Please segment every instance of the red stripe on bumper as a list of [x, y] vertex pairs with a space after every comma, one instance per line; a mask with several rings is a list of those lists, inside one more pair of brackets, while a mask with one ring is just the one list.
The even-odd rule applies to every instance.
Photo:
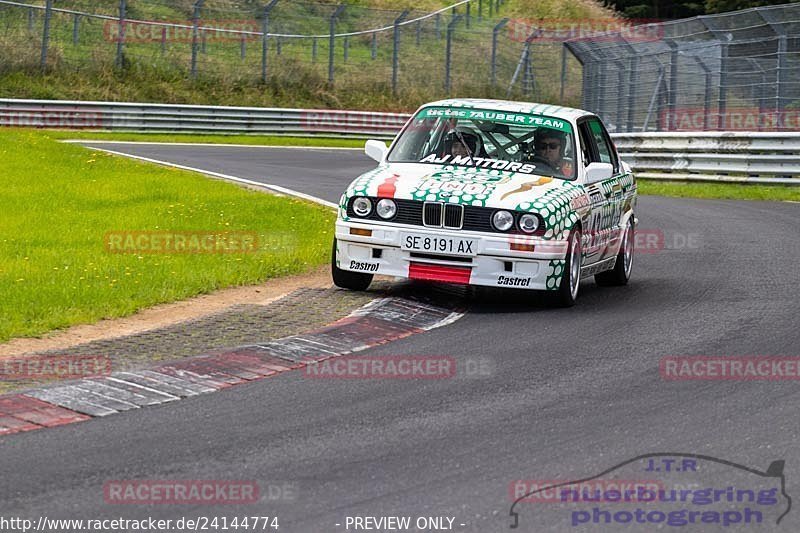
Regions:
[[409, 266], [409, 279], [415, 279], [437, 281], [464, 284], [469, 284], [471, 275], [471, 268], [446, 266], [411, 262]]

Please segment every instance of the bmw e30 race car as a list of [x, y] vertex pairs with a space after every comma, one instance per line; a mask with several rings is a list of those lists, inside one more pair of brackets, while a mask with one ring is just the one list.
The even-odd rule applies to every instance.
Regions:
[[599, 285], [625, 285], [631, 275], [637, 190], [631, 168], [621, 161], [612, 141], [600, 119], [590, 112], [550, 105], [479, 99], [452, 99], [425, 104], [413, 115], [389, 148], [383, 141], [368, 140], [364, 151], [380, 165], [355, 179], [340, 198], [332, 256], [332, 276], [336, 286], [354, 290], [366, 290], [374, 274], [464, 284], [549, 291], [555, 305], [572, 306], [577, 298], [580, 280], [592, 274]]

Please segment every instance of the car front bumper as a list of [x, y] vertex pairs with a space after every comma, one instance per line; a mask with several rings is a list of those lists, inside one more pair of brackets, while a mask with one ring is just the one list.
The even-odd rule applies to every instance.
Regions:
[[[494, 287], [542, 290], [553, 290], [558, 288], [563, 273], [568, 241], [554, 240], [528, 236], [447, 230], [414, 226], [383, 224], [358, 221], [344, 221], [340, 219], [336, 224], [337, 253], [336, 258], [338, 268], [343, 270], [413, 279], [418, 279]], [[439, 238], [474, 239], [478, 245], [474, 255], [462, 256], [412, 252], [401, 248], [401, 238], [408, 233]], [[513, 250], [514, 245], [533, 245], [533, 251]], [[352, 229], [372, 231], [370, 236], [352, 234]]]

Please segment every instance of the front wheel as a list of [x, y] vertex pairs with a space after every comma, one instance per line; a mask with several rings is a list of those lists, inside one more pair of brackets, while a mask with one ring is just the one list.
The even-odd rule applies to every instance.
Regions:
[[616, 261], [614, 269], [604, 272], [595, 275], [595, 282], [600, 286], [622, 286], [627, 284], [630, 278], [632, 267], [634, 251], [634, 229], [633, 216], [628, 221], [618, 255]]
[[581, 233], [579, 228], [574, 228], [570, 233], [569, 244], [566, 256], [566, 261], [563, 274], [560, 285], [557, 291], [551, 295], [551, 304], [557, 307], [570, 307], [574, 305], [577, 299], [580, 283], [582, 260]]
[[336, 260], [337, 240], [334, 239], [333, 244], [331, 262], [331, 271], [334, 284], [338, 287], [356, 291], [362, 291], [367, 289], [373, 279], [373, 274], [368, 274], [348, 271], [338, 268]]

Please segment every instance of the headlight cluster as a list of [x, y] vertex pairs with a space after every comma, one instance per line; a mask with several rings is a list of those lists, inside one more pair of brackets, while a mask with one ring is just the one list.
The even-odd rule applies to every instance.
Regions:
[[[492, 217], [492, 225], [499, 231], [504, 232], [508, 231], [514, 226], [515, 220], [515, 216], [510, 211], [504, 210], [497, 210]], [[518, 228], [524, 233], [531, 234], [535, 232], [539, 227], [539, 219], [535, 214], [526, 213], [519, 216], [516, 222]]]
[[[393, 218], [397, 212], [397, 208], [396, 204], [393, 200], [384, 198], [378, 201], [375, 210], [379, 218], [387, 220]], [[352, 205], [353, 212], [360, 217], [366, 217], [370, 215], [373, 209], [372, 202], [368, 197], [359, 197], [354, 198]]]

